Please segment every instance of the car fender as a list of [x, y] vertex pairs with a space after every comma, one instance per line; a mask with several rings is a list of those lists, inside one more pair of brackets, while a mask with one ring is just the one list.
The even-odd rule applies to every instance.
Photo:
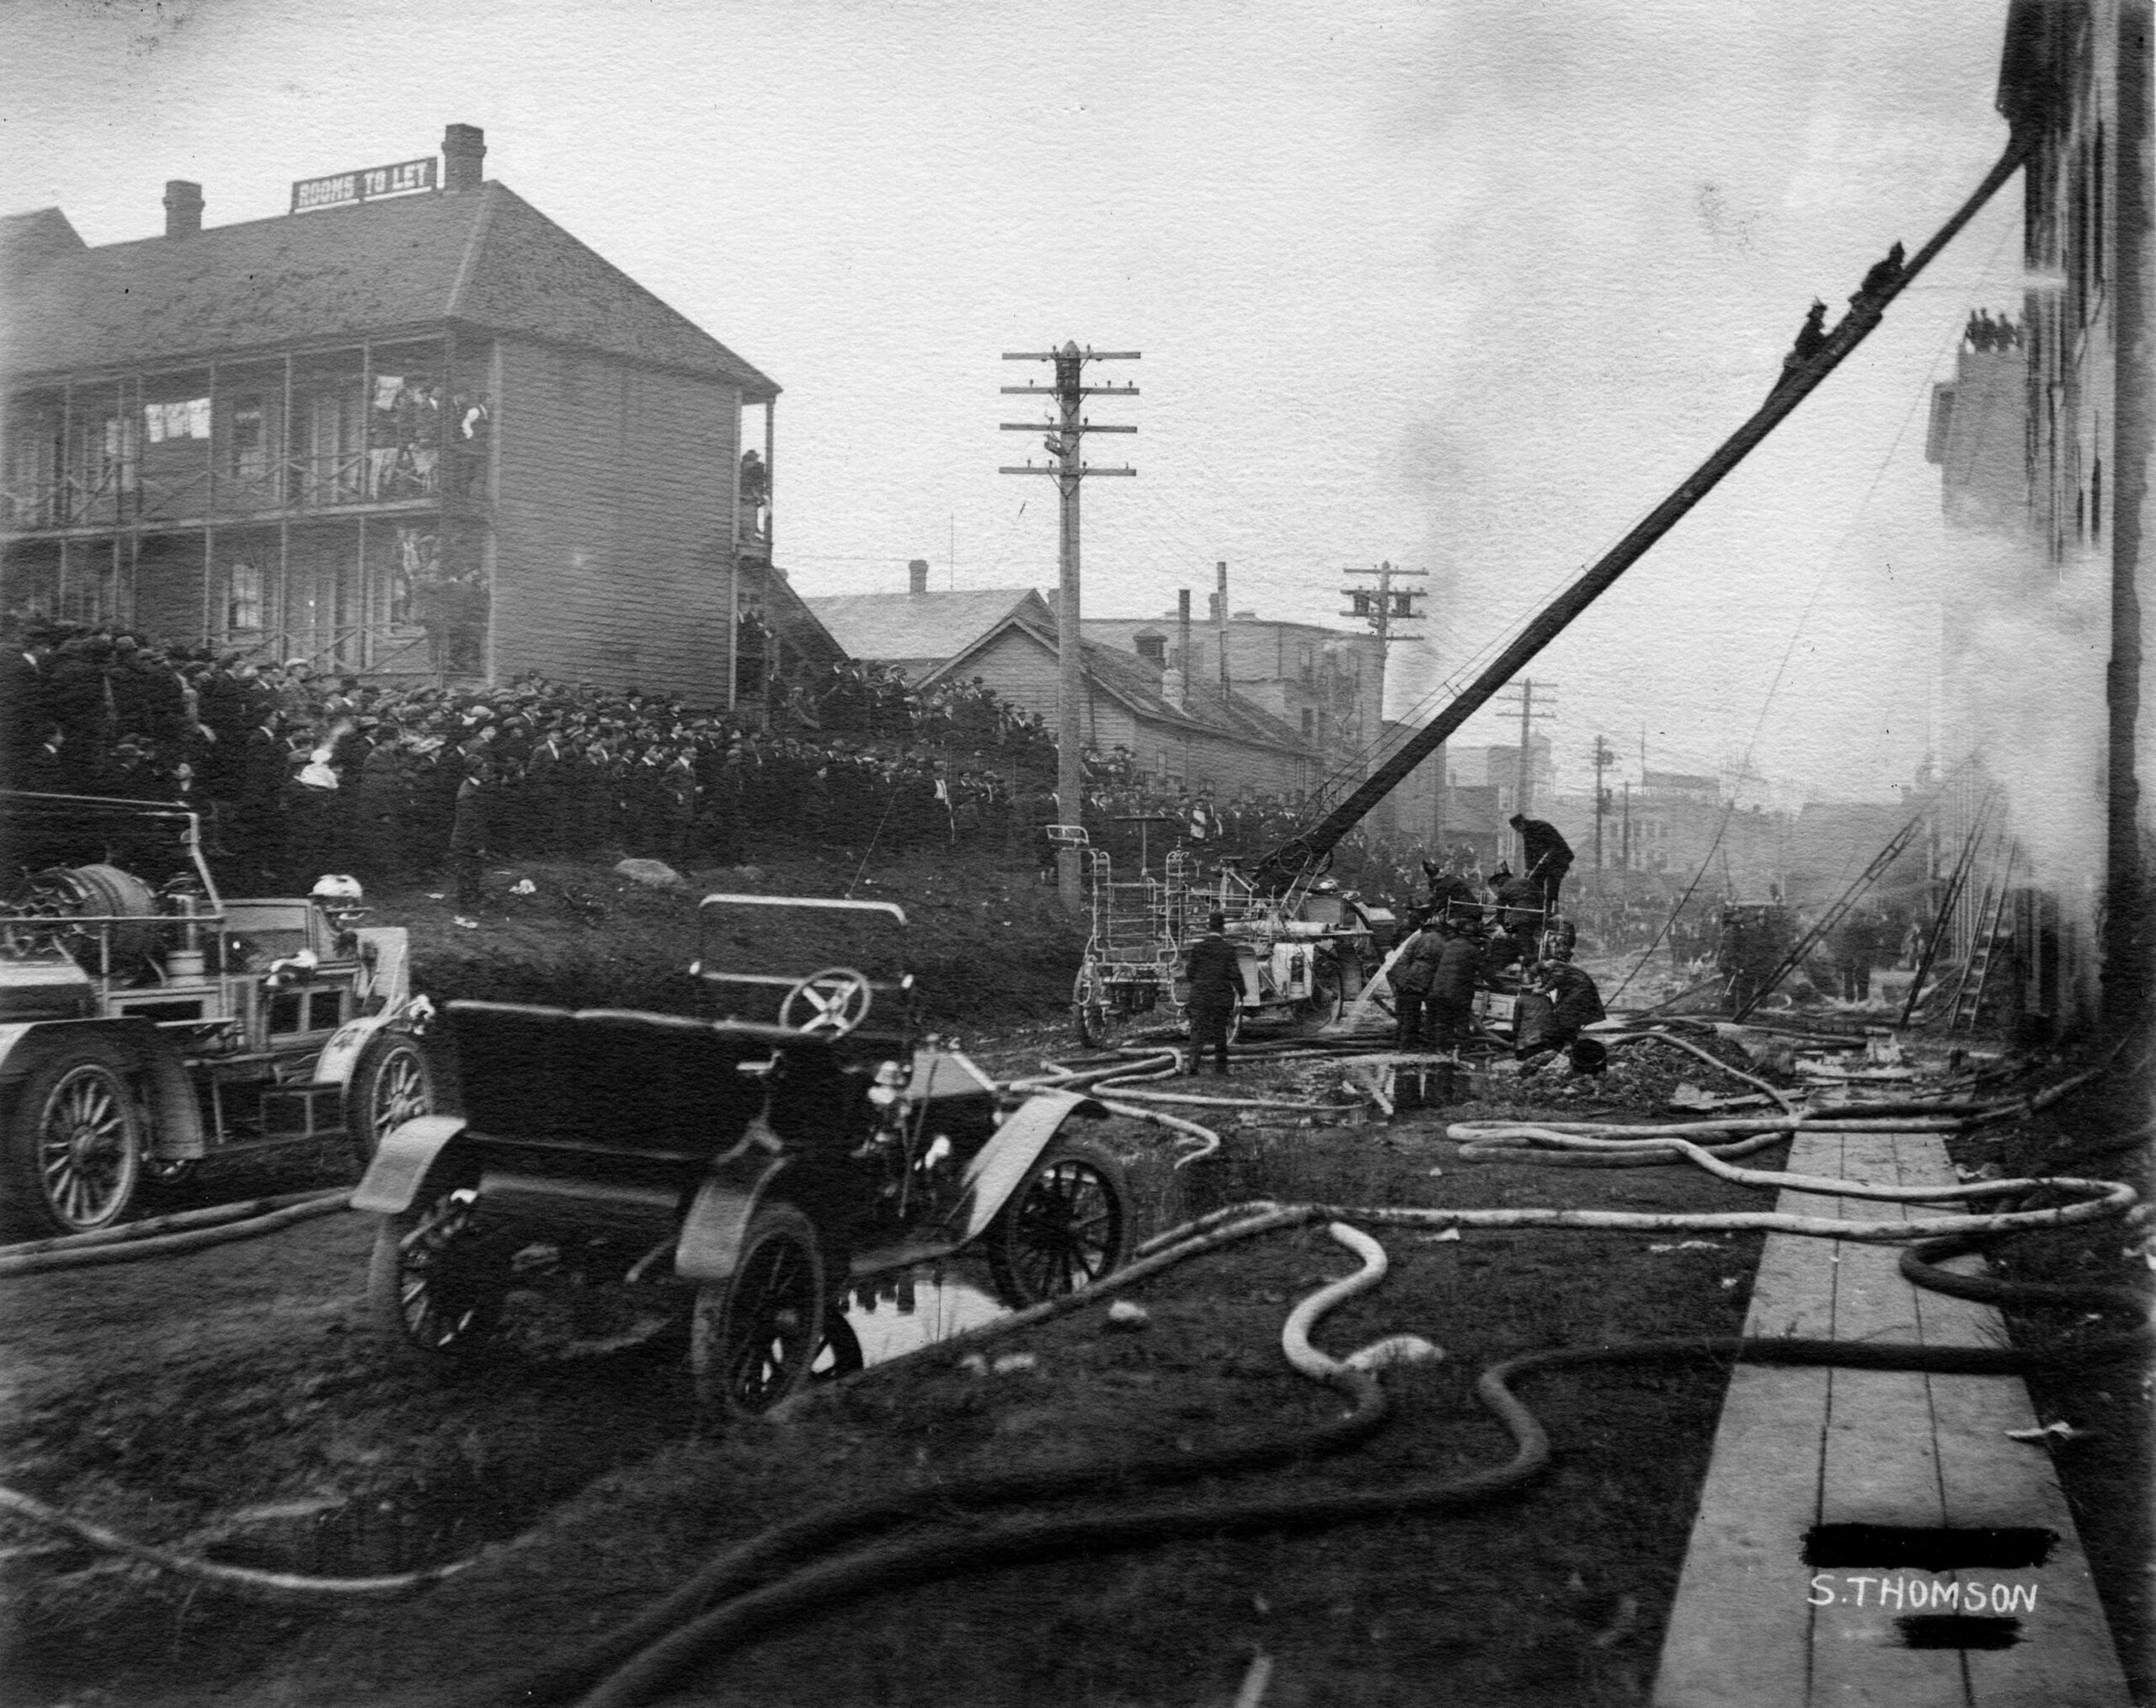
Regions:
[[317, 1059], [313, 1076], [315, 1084], [347, 1086], [362, 1054], [376, 1036], [392, 1027], [397, 1017], [393, 1011], [363, 1016], [347, 1022], [334, 1033]]
[[732, 1274], [750, 1224], [757, 1209], [769, 1197], [773, 1182], [788, 1165], [787, 1160], [758, 1150], [741, 1155], [718, 1164], [702, 1184], [684, 1220], [676, 1244], [675, 1271], [685, 1280], [699, 1283], [721, 1282]]
[[984, 1232], [1069, 1118], [1075, 1115], [1093, 1119], [1104, 1118], [1108, 1112], [1098, 1100], [1071, 1092], [1043, 1091], [1034, 1094], [1004, 1119], [993, 1138], [977, 1153], [961, 1179], [961, 1193], [952, 1218], [960, 1243]]
[[419, 1196], [424, 1181], [447, 1147], [466, 1131], [467, 1123], [460, 1117], [432, 1115], [416, 1118], [400, 1125], [383, 1139], [350, 1200], [354, 1209], [394, 1214], [408, 1209]]
[[0, 1026], [0, 1110], [11, 1104], [15, 1087], [61, 1043], [89, 1037], [105, 1047], [117, 1066], [138, 1077], [148, 1117], [148, 1153], [164, 1161], [200, 1158], [206, 1149], [199, 1108], [187, 1073], [175, 1044], [152, 1022], [140, 1019], [100, 1019], [44, 1021]]

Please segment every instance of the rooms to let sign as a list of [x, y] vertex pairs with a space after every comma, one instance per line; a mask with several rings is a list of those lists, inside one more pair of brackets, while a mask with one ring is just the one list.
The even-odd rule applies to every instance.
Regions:
[[435, 189], [437, 161], [431, 156], [380, 167], [296, 181], [292, 187], [292, 213]]

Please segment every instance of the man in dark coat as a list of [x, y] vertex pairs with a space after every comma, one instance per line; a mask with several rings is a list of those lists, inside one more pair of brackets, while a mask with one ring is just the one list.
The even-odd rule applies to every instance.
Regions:
[[1508, 820], [1524, 842], [1525, 878], [1540, 885], [1545, 910], [1556, 908], [1560, 883], [1573, 862], [1574, 854], [1562, 835], [1550, 823], [1515, 814]]
[[1434, 916], [1411, 939], [1391, 964], [1390, 978], [1394, 997], [1396, 1045], [1402, 1051], [1421, 1049], [1424, 1044], [1424, 1006], [1444, 943], [1438, 918]]
[[1455, 1054], [1470, 1029], [1476, 977], [1480, 963], [1480, 950], [1471, 934], [1464, 931], [1445, 932], [1425, 1002], [1435, 1048], [1443, 1054]]
[[1868, 909], [1853, 909], [1837, 926], [1830, 939], [1843, 1001], [1864, 1003], [1870, 999], [1870, 974], [1878, 958], [1881, 935], [1881, 922]]
[[475, 745], [465, 755], [463, 773], [456, 798], [449, 845], [456, 902], [460, 907], [472, 908], [482, 903], [482, 862], [489, 845], [488, 811], [494, 787], [494, 769], [483, 748]]
[[1429, 885], [1428, 901], [1434, 919], [1444, 917], [1455, 905], [1464, 907], [1475, 905], [1479, 899], [1474, 885], [1457, 870], [1451, 860], [1437, 865], [1426, 859], [1421, 863]]
[[1229, 1072], [1227, 1049], [1230, 1023], [1241, 998], [1241, 983], [1235, 947], [1225, 936], [1225, 914], [1215, 912], [1209, 915], [1207, 933], [1191, 947], [1187, 955], [1188, 999], [1192, 1043], [1192, 1072], [1202, 1075], [1201, 1059], [1209, 1048], [1213, 1051], [1216, 1072], [1224, 1076]]

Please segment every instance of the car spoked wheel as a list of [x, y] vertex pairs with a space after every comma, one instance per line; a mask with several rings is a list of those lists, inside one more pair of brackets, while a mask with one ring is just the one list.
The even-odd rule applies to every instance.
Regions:
[[119, 1070], [99, 1053], [77, 1045], [58, 1054], [30, 1076], [13, 1108], [4, 1136], [7, 1167], [6, 1220], [9, 1230], [23, 1237], [79, 1234], [110, 1226], [123, 1219], [133, 1202], [142, 1173], [141, 1119], [131, 1090]]
[[797, 1390], [809, 1378], [815, 1362], [836, 1345], [827, 1342], [824, 1265], [814, 1228], [804, 1214], [789, 1205], [773, 1204], [755, 1212], [733, 1273], [723, 1283], [708, 1284], [699, 1289], [692, 1327], [691, 1356], [698, 1405], [709, 1413], [739, 1416], [760, 1415]]
[[385, 1220], [377, 1235], [369, 1278], [369, 1300], [379, 1328], [397, 1347], [431, 1366], [471, 1361], [497, 1346], [504, 1297], [511, 1278], [506, 1251], [485, 1234], [475, 1189], [462, 1185], [437, 1193], [412, 1209]]
[[409, 1036], [397, 1035], [376, 1038], [368, 1046], [355, 1069], [346, 1094], [346, 1126], [362, 1167], [369, 1164], [387, 1135], [406, 1122], [433, 1113], [435, 1098], [431, 1073], [419, 1043]]
[[1092, 1145], [1065, 1139], [1053, 1143], [989, 1228], [987, 1253], [998, 1294], [1017, 1310], [1074, 1292], [1121, 1266], [1127, 1257], [1129, 1223], [1127, 1188], [1119, 1164]]

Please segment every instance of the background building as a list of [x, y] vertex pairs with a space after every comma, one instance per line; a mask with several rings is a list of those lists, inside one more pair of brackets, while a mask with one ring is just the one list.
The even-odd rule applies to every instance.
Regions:
[[[1318, 762], [1292, 729], [1249, 698], [1212, 686], [1187, 685], [1177, 672], [1160, 669], [1148, 658], [1092, 640], [1082, 642], [1081, 739], [1086, 750], [1106, 757], [1124, 749], [1133, 779], [1160, 792], [1209, 794], [1222, 803], [1257, 795], [1292, 796], [1315, 785]], [[1056, 715], [1059, 681], [1057, 631], [1052, 616], [1044, 621], [1024, 607], [1005, 616], [987, 632], [922, 679], [926, 682], [980, 681], [1005, 701], [1053, 720]]]
[[[723, 703], [733, 697], [743, 566], [770, 563], [772, 382], [483, 172], [483, 133], [450, 125], [441, 157], [296, 184], [292, 214], [205, 229], [199, 185], [168, 184], [164, 236], [88, 248], [56, 208], [13, 217], [0, 237], [0, 275], [9, 319], [0, 460], [0, 610], [99, 622], [357, 673], [428, 672], [493, 680], [531, 671]], [[759, 412], [761, 465], [741, 491], [744, 409]], [[787, 611], [798, 643], [816, 650], [814, 632]]]
[[1179, 611], [1155, 619], [1084, 618], [1085, 638], [1135, 655], [1164, 672], [1180, 669], [1193, 688], [1218, 690], [1225, 646], [1227, 681], [1235, 695], [1268, 713], [1324, 761], [1329, 769], [1353, 761], [1380, 733], [1385, 681], [1384, 649], [1375, 636], [1303, 623], [1262, 619], [1251, 611], [1233, 612], [1224, 624], [1211, 615], [1194, 616], [1185, 649]]
[[1007, 616], [1019, 616], [1033, 623], [1054, 627], [1053, 610], [1037, 590], [1028, 588], [935, 591], [928, 588], [928, 563], [915, 559], [909, 567], [910, 587], [905, 593], [821, 595], [804, 600], [804, 604], [851, 658], [894, 665], [912, 682], [921, 680], [988, 633]]

